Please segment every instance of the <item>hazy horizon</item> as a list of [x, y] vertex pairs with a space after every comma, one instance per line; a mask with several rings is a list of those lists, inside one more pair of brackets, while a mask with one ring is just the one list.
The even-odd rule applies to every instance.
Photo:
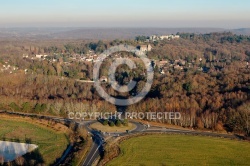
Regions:
[[218, 1], [214, 0], [209, 1], [201, 0], [192, 0], [186, 1], [178, 0], [174, 1], [164, 0], [153, 1], [147, 0], [139, 0], [135, 1], [129, 0], [122, 1], [109, 0], [105, 1], [99, 0], [94, 1], [88, 0], [76, 0], [72, 1], [66, 0], [49, 0], [39, 1], [25, 0], [21, 1], [17, 0], [9, 0], [1, 3], [0, 12], [0, 27], [84, 27], [88, 28], [92, 27], [101, 28], [117, 28], [115, 27], [138, 28], [142, 27], [145, 28], [199, 28], [223, 28], [227, 29], [244, 28], [250, 27], [250, 12], [248, 9], [250, 2], [242, 0], [238, 1], [234, 0], [229, 1], [223, 0]]
[[102, 26], [0, 26], [0, 29], [36, 29], [67, 29], [71, 30], [84, 29], [214, 29], [229, 30], [246, 29], [250, 29], [250, 27], [242, 27], [232, 28], [214, 27], [184, 27], [186, 26], [180, 27], [156, 27], [144, 26], [139, 27], [127, 26], [106, 26], [108, 27]]

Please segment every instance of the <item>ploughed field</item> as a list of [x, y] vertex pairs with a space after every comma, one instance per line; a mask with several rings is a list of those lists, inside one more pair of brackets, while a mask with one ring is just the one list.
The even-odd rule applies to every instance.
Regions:
[[155, 165], [210, 165], [248, 165], [250, 160], [250, 156], [249, 151], [250, 147], [250, 143], [248, 142], [239, 141], [220, 138], [206, 137], [201, 136], [181, 135], [149, 135], [145, 136], [135, 137], [122, 142], [120, 146], [121, 150], [121, 154], [116, 158], [107, 164], [110, 166], [122, 165], [126, 166], [131, 165], [131, 166], [140, 165], [150, 166]]

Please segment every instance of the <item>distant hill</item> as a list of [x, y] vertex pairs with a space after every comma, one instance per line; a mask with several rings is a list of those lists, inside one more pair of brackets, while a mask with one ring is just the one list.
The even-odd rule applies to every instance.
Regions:
[[78, 38], [85, 39], [130, 39], [136, 37], [134, 36], [142, 35], [147, 36], [154, 35], [175, 34], [178, 32], [197, 33], [201, 33], [220, 32], [225, 31], [224, 29], [214, 28], [91, 28], [93, 29], [87, 28], [80, 28], [82, 29], [70, 30], [72, 31], [61, 32], [52, 34], [50, 35], [54, 38], [61, 38], [80, 39]]
[[194, 33], [206, 33], [217, 32], [230, 31], [236, 34], [250, 35], [250, 28], [233, 29], [211, 28], [0, 28], [0, 37], [2, 40], [8, 38], [21, 38], [44, 39], [88, 39], [92, 40], [105, 39], [133, 39], [135, 36], [142, 35], [148, 36], [153, 35], [176, 34], [177, 32]]
[[243, 28], [239, 29], [234, 29], [230, 31], [238, 35], [250, 35], [250, 28]]

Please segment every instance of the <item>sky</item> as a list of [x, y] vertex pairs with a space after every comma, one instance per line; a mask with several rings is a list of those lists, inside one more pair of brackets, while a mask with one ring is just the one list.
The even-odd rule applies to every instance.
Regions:
[[171, 28], [182, 27], [198, 27], [231, 28], [250, 28], [250, 0], [0, 0], [0, 27], [167, 27]]

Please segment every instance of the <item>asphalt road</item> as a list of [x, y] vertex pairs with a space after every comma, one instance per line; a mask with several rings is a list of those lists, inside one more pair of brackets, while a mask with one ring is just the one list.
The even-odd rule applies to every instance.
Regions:
[[82, 122], [81, 125], [85, 127], [87, 127], [86, 128], [90, 134], [92, 134], [93, 143], [89, 152], [83, 164], [83, 166], [91, 166], [98, 157], [103, 155], [104, 151], [103, 145], [105, 142], [105, 137], [110, 136], [114, 136], [114, 137], [126, 135], [130, 133], [135, 133], [140, 132], [145, 130], [145, 126], [143, 124], [136, 122], [129, 122], [135, 124], [136, 128], [128, 133], [126, 131], [122, 132], [108, 133], [102, 133], [101, 131], [97, 131], [93, 130], [90, 128], [89, 127], [91, 124], [97, 122], [95, 121], [88, 121], [86, 122]]
[[[198, 135], [216, 137], [226, 138], [233, 139], [243, 139], [239, 136], [226, 134], [215, 133], [211, 132], [206, 132], [190, 130], [186, 130], [167, 128], [160, 127], [154, 126], [148, 128], [146, 124], [143, 124], [139, 122], [131, 121], [129, 122], [137, 125], [135, 129], [128, 132], [129, 133], [125, 132], [119, 133], [118, 132], [112, 133], [102, 133], [101, 131], [97, 131], [90, 128], [89, 126], [93, 123], [98, 122], [95, 120], [90, 120], [92, 121], [74, 122], [76, 123], [82, 127], [85, 127], [89, 133], [90, 134], [92, 135], [93, 143], [89, 152], [83, 164], [83, 166], [91, 166], [98, 157], [102, 157], [104, 153], [104, 149], [103, 146], [105, 143], [105, 137], [110, 136], [116, 137], [121, 136], [138, 133], [174, 133], [185, 134]], [[51, 119], [59, 121], [70, 122], [72, 122], [72, 120], [68, 119], [55, 117], [51, 116], [46, 116], [34, 114], [20, 113], [13, 112], [7, 111], [1, 111], [0, 109], [0, 113], [5, 113], [21, 115], [26, 116], [30, 116], [43, 117], [47, 119]], [[67, 153], [64, 155], [67, 156]]]
[[92, 165], [95, 160], [100, 156], [103, 156], [104, 152], [103, 146], [104, 140], [97, 131], [92, 131], [92, 135], [93, 143], [89, 152], [83, 163], [83, 166], [87, 166]]
[[[130, 123], [132, 123], [136, 125], [136, 129], [133, 130], [128, 132], [118, 133], [119, 132], [113, 133], [108, 133], [104, 134], [98, 131], [94, 131], [97, 133], [93, 133], [93, 138], [98, 141], [94, 141], [94, 142], [88, 155], [85, 160], [83, 165], [86, 166], [91, 166], [96, 159], [101, 155], [103, 155], [103, 154], [99, 152], [103, 152], [103, 148], [102, 144], [104, 143], [104, 139], [107, 135], [115, 137], [138, 133], [172, 133], [185, 134], [198, 135], [207, 136], [224, 138], [235, 139], [239, 139], [241, 138], [234, 135], [224, 134], [210, 132], [206, 132], [190, 130], [184, 130], [178, 129], [166, 128], [154, 126], [148, 128], [147, 125], [140, 123], [141, 122], [130, 121]], [[90, 124], [95, 122], [97, 121], [92, 121], [94, 122], [85, 123], [85, 125], [88, 130], [93, 132], [89, 127]]]

